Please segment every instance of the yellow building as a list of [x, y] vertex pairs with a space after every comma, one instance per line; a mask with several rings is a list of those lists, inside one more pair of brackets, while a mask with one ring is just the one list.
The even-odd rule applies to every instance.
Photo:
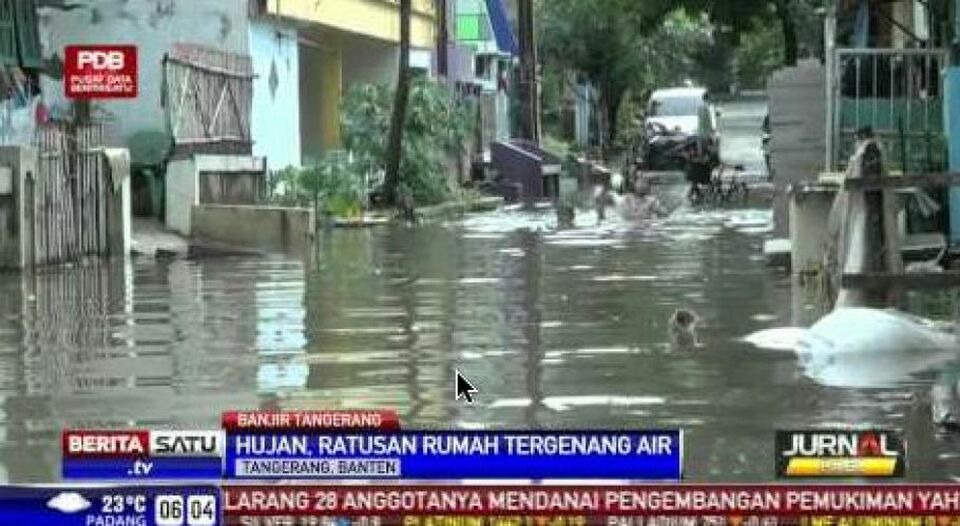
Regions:
[[[297, 26], [299, 44], [301, 149], [304, 160], [316, 159], [325, 152], [340, 146], [339, 114], [343, 95], [354, 83], [395, 83], [398, 68], [400, 23], [398, 2], [394, 0], [266, 0], [261, 4], [264, 14], [293, 22]], [[413, 0], [413, 15], [411, 21], [411, 66], [430, 71], [435, 43], [435, 12], [432, 0]]]

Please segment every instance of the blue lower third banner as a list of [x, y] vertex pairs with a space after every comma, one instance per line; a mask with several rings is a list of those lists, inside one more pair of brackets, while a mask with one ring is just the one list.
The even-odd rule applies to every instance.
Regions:
[[168, 487], [118, 487], [74, 488], [61, 486], [57, 487], [0, 487], [0, 525], [89, 526], [215, 526], [222, 524], [221, 501], [219, 489], [212, 487], [188, 487], [184, 486]]
[[682, 435], [679, 430], [634, 432], [602, 431], [406, 431], [393, 433], [281, 434], [228, 434], [224, 476], [239, 479], [335, 479], [351, 478], [374, 479], [594, 479], [679, 480], [682, 476]]
[[64, 457], [62, 461], [62, 477], [67, 480], [191, 480], [195, 481], [220, 480], [223, 474], [223, 459], [219, 457], [168, 457], [128, 458], [76, 458]]

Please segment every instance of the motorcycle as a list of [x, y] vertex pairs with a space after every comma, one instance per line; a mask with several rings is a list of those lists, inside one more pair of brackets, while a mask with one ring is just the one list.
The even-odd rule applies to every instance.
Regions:
[[644, 139], [642, 143], [640, 158], [643, 166], [649, 169], [678, 169], [684, 166], [685, 160], [679, 153], [689, 139], [685, 134], [677, 130], [671, 130], [659, 123], [649, 121], [645, 128]]
[[762, 141], [761, 148], [763, 156], [768, 180], [772, 180], [773, 176], [773, 171], [771, 161], [770, 145], [772, 137], [769, 114], [764, 118], [763, 126]]

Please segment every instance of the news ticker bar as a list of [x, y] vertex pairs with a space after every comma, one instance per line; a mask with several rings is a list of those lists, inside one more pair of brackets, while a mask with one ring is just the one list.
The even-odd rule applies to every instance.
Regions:
[[[960, 487], [945, 485], [837, 486], [735, 485], [505, 486], [276, 485], [268, 486], [229, 485], [223, 486], [41, 487], [0, 487], [0, 524], [42, 524], [48, 526], [109, 526], [126, 525], [149, 526], [217, 526], [225, 524], [294, 524], [298, 525], [351, 524], [350, 519], [378, 517], [394, 519], [406, 518], [403, 524], [422, 524], [409, 518], [452, 517], [664, 517], [688, 518], [727, 517], [807, 518], [814, 517], [897, 517], [935, 520], [910, 524], [914, 526], [957, 526], [960, 515]], [[448, 521], [433, 524], [456, 524]]]
[[[392, 411], [317, 410], [313, 411], [234, 411], [223, 414], [223, 430], [189, 431], [149, 430], [64, 430], [62, 476], [69, 480], [147, 480], [218, 481], [224, 479], [263, 480], [401, 479], [426, 480], [448, 479], [622, 479], [652, 481], [678, 480], [682, 477], [683, 437], [681, 430], [651, 431], [429, 431], [401, 430], [398, 415]], [[783, 478], [842, 477], [904, 477], [906, 462], [906, 445], [899, 433], [887, 430], [818, 429], [776, 432], [776, 476]]]
[[414, 479], [418, 480], [457, 479], [624, 479], [656, 481], [679, 480], [682, 476], [682, 433], [678, 430], [654, 431], [417, 431], [310, 433], [241, 433], [210, 431], [68, 431], [63, 434], [62, 477], [73, 480], [119, 480], [142, 479], [189, 480], [250, 479]]

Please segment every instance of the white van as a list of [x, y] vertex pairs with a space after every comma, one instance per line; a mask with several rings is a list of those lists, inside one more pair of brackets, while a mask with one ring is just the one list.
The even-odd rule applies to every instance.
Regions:
[[698, 135], [706, 137], [714, 137], [717, 133], [717, 119], [715, 110], [709, 99], [708, 91], [704, 88], [670, 88], [657, 90], [651, 95], [647, 117], [647, 123], [658, 123], [673, 131], [679, 131], [687, 135]]
[[720, 147], [716, 111], [705, 88], [691, 87], [681, 87], [657, 90], [651, 95], [645, 121], [648, 141], [656, 139], [655, 144], [646, 144], [648, 153], [657, 160], [656, 164], [676, 162], [669, 153], [674, 145], [692, 137], [701, 137], [718, 157]]

